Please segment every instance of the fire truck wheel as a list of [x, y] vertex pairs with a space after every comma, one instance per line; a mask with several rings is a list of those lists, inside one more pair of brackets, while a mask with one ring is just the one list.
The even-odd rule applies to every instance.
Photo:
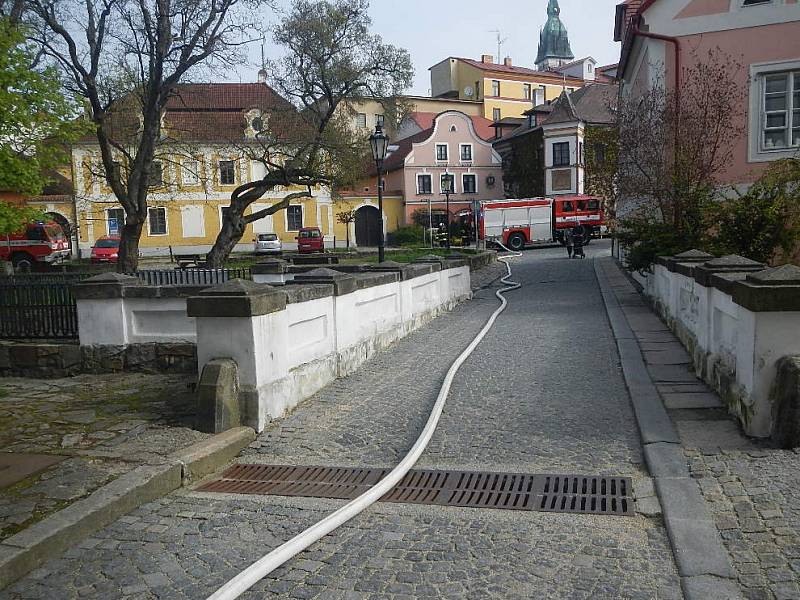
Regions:
[[30, 272], [32, 269], [35, 261], [33, 257], [26, 253], [22, 252], [19, 252], [12, 255], [11, 260], [12, 263], [16, 272]]
[[516, 251], [520, 251], [524, 249], [525, 245], [525, 238], [523, 234], [519, 233], [516, 233], [511, 235], [508, 239], [508, 245], [510, 249]]

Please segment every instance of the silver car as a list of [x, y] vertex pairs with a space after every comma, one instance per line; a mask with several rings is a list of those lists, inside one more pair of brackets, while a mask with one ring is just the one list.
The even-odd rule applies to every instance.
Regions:
[[276, 234], [272, 233], [267, 233], [265, 234], [258, 234], [254, 241], [254, 250], [255, 254], [282, 254], [282, 243]]

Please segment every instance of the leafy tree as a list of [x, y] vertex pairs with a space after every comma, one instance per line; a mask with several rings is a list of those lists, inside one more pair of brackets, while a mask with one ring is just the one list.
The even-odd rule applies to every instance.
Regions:
[[[347, 104], [367, 99], [389, 99], [410, 86], [413, 70], [408, 52], [383, 42], [379, 35], [371, 34], [367, 0], [295, 0], [290, 10], [274, 30], [274, 41], [287, 52], [282, 59], [269, 65], [270, 83], [275, 90], [294, 104], [298, 111], [270, 113], [268, 127], [256, 137], [258, 143], [242, 148], [247, 157], [264, 165], [266, 173], [262, 179], [242, 184], [232, 192], [230, 208], [225, 213], [221, 230], [206, 261], [212, 266], [221, 266], [243, 235], [248, 224], [286, 208], [293, 199], [311, 196], [311, 189], [316, 186], [344, 187], [365, 174], [368, 146], [366, 138], [353, 133], [348, 115]], [[293, 191], [268, 208], [245, 215], [247, 208], [268, 192], [277, 188], [295, 190], [299, 187], [306, 191]]]
[[27, 206], [17, 206], [6, 202], [0, 201], [0, 243], [2, 243], [4, 237], [8, 235], [20, 232], [26, 224], [43, 218], [42, 212]]
[[352, 210], [342, 211], [336, 214], [337, 222], [345, 225], [346, 237], [346, 247], [349, 252], [350, 246], [350, 239], [349, 235], [350, 229], [350, 224], [356, 220], [356, 211], [351, 209]]
[[258, 13], [262, 3], [258, 0], [106, 0], [100, 2], [77, 0], [27, 0], [27, 16], [34, 30], [32, 38], [38, 45], [44, 57], [59, 67], [67, 89], [85, 100], [101, 155], [103, 175], [126, 216], [121, 232], [118, 271], [129, 272], [137, 268], [139, 240], [148, 215], [148, 198], [154, 159], [161, 137], [161, 122], [164, 109], [177, 84], [191, 73], [196, 75], [199, 69], [223, 68], [237, 62], [240, 48], [257, 28], [250, 15]]
[[76, 104], [64, 95], [55, 68], [34, 69], [38, 53], [36, 48], [26, 41], [22, 31], [7, 19], [0, 18], [0, 189], [28, 195], [38, 195], [47, 182], [44, 173], [65, 163], [68, 159], [65, 143], [74, 139], [85, 130], [85, 122], [76, 119]]

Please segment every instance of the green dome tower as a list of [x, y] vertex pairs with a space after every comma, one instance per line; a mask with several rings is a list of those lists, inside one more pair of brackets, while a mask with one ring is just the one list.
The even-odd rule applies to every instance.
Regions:
[[540, 34], [540, 39], [537, 58], [535, 62], [538, 70], [547, 70], [558, 67], [573, 60], [575, 55], [572, 53], [566, 28], [560, 19], [560, 8], [557, 0], [549, 0], [547, 9], [548, 19]]

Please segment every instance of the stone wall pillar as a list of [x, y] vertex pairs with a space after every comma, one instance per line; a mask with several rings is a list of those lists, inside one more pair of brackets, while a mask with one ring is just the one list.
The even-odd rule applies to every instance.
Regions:
[[251, 273], [253, 282], [270, 284], [277, 283], [284, 283], [293, 279], [294, 275], [289, 272], [289, 263], [283, 259], [270, 258], [261, 261], [251, 267]]

